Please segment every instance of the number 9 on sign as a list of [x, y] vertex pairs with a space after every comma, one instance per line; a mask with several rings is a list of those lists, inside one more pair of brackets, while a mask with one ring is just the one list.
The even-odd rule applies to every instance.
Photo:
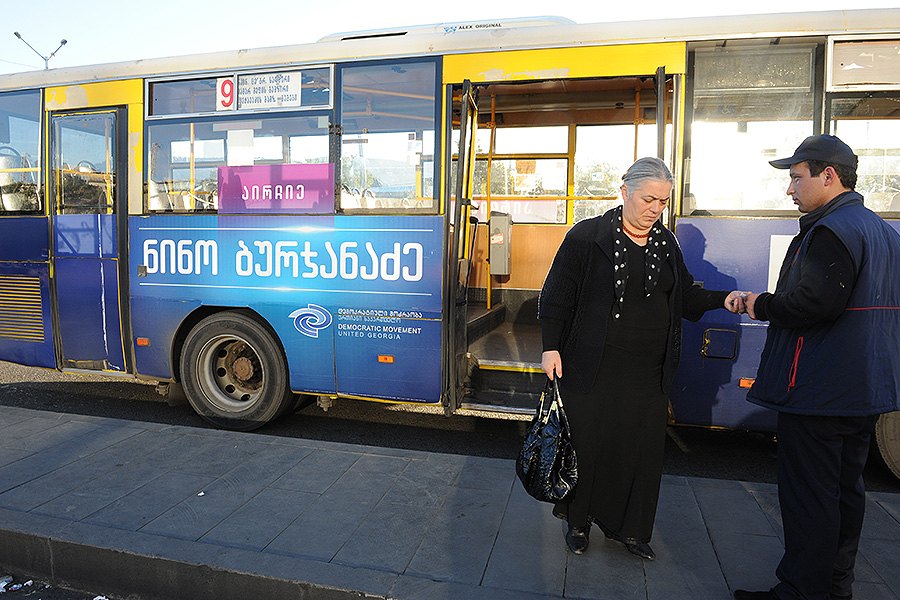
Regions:
[[217, 96], [216, 111], [236, 110], [236, 105], [235, 84], [234, 77], [217, 78]]

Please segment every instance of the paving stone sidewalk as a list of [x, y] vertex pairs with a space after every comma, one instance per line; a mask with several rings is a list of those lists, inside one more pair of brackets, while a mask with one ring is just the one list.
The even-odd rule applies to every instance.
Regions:
[[[0, 407], [0, 569], [124, 597], [134, 593], [143, 600], [198, 600], [383, 598], [401, 600], [679, 599], [728, 600], [735, 588], [768, 589], [783, 546], [774, 485], [664, 476], [653, 544], [658, 560], [641, 561], [595, 531], [590, 549], [581, 557], [565, 552], [563, 523], [551, 516], [549, 507], [528, 497], [516, 480], [513, 461], [400, 450]], [[855, 600], [900, 600], [900, 494], [870, 493], [854, 591]]]

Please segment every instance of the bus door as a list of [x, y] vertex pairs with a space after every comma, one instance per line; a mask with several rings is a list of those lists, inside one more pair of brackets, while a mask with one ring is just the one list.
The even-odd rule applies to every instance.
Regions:
[[[465, 350], [457, 349], [455, 368], [470, 390], [463, 402], [463, 407], [484, 407], [513, 412], [532, 411], [546, 379], [541, 369], [542, 342], [537, 299], [558, 248], [573, 224], [602, 214], [621, 203], [621, 176], [639, 156], [658, 156], [677, 168], [681, 114], [679, 104], [685, 67], [685, 44], [663, 44], [547, 49], [448, 56], [444, 61], [444, 81], [456, 85], [469, 78], [478, 90], [479, 119], [474, 141], [477, 151], [472, 158], [472, 214], [478, 218], [471, 269], [467, 274], [469, 319]], [[467, 256], [461, 246], [453, 258]]]
[[454, 196], [449, 284], [446, 289], [448, 323], [452, 326], [448, 335], [450, 363], [449, 368], [450, 387], [443, 400], [445, 407], [451, 411], [457, 408], [464, 392], [462, 383], [466, 376], [467, 352], [467, 296], [472, 263], [472, 246], [475, 232], [469, 228], [475, 153], [475, 135], [477, 126], [478, 112], [474, 91], [469, 81], [465, 81], [462, 90], [459, 136], [459, 147], [454, 192]]
[[57, 355], [60, 368], [126, 372], [127, 363], [124, 345], [121, 293], [127, 286], [119, 260], [125, 233], [123, 220], [125, 216], [125, 144], [126, 110], [122, 108], [105, 108], [94, 110], [51, 114], [49, 121], [50, 180], [48, 185], [51, 213], [53, 220], [54, 294], [57, 323]]

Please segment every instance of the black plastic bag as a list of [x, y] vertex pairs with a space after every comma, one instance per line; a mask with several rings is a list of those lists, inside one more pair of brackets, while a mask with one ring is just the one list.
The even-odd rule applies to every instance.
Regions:
[[516, 472], [528, 494], [538, 500], [546, 502], [564, 502], [569, 499], [577, 483], [577, 461], [567, 419], [563, 407], [555, 377], [552, 382], [548, 379], [534, 417], [524, 438], [516, 463]]

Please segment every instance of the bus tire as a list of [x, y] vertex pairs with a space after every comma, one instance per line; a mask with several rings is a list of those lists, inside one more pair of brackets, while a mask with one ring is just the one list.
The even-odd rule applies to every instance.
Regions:
[[881, 415], [876, 423], [875, 430], [875, 443], [877, 450], [877, 454], [887, 468], [898, 478], [900, 478], [900, 410], [895, 412], [885, 413]]
[[283, 350], [273, 334], [267, 326], [249, 315], [234, 311], [226, 311], [204, 318], [188, 333], [182, 350], [180, 368], [184, 390], [190, 404], [200, 416], [220, 428], [246, 431], [255, 429], [276, 418], [294, 406], [294, 397], [290, 388], [287, 365]]

